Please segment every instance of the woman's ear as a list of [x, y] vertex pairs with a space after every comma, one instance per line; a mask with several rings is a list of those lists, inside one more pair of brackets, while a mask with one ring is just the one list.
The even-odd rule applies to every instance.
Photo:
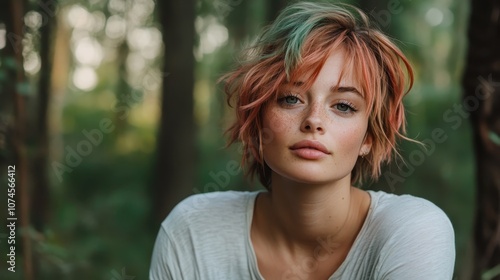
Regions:
[[360, 149], [359, 156], [363, 157], [367, 155], [371, 151], [372, 141], [372, 137], [367, 131]]

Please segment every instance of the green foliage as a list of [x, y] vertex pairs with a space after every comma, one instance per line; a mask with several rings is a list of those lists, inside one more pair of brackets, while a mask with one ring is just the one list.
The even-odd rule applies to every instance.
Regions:
[[[111, 279], [112, 270], [120, 271], [124, 266], [131, 275], [147, 275], [148, 260], [155, 232], [149, 231], [150, 202], [147, 192], [151, 167], [151, 153], [140, 151], [121, 152], [115, 145], [120, 138], [128, 136], [114, 133], [105, 136], [102, 142], [91, 154], [84, 158], [81, 164], [63, 180], [64, 188], [60, 191], [54, 221], [56, 227], [54, 231], [59, 233], [67, 253], [75, 262], [68, 279]], [[73, 119], [76, 132], [84, 127], [93, 128], [105, 117], [113, 118], [108, 111], [99, 111], [91, 112], [87, 109], [85, 114], [76, 110], [67, 110], [66, 119]], [[141, 141], [148, 142], [147, 134], [153, 133], [151, 128], [130, 126], [126, 128]], [[69, 146], [76, 146], [81, 139], [81, 133], [68, 133], [65, 143]]]

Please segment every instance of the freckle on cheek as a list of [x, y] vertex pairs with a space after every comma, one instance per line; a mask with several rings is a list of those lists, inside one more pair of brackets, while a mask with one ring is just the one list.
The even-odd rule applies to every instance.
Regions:
[[273, 131], [278, 133], [283, 132], [287, 129], [287, 123], [283, 117], [275, 113], [270, 113], [268, 117], [269, 117], [269, 121], [270, 129]]

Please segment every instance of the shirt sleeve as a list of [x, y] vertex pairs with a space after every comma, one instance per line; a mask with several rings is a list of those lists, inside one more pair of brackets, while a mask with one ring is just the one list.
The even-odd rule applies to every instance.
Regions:
[[161, 227], [156, 240], [153, 251], [152, 256], [149, 274], [149, 280], [174, 280], [169, 262], [174, 258], [173, 254], [175, 254], [174, 250], [173, 245], [166, 232], [164, 228]]
[[385, 228], [390, 232], [390, 236], [381, 252], [378, 266], [376, 279], [385, 280], [396, 280], [400, 279], [413, 280], [421, 279], [432, 280], [441, 280], [452, 279], [453, 275], [455, 259], [455, 250], [454, 231], [450, 221], [444, 212], [432, 203], [422, 199], [416, 203], [404, 205], [402, 211], [392, 212], [396, 219], [391, 219], [394, 223]]

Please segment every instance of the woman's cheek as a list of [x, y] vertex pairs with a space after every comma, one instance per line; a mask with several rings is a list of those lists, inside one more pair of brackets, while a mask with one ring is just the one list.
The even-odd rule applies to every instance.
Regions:
[[264, 145], [266, 145], [272, 143], [276, 136], [276, 133], [269, 128], [268, 127], [264, 127], [262, 130], [262, 140]]
[[287, 120], [286, 114], [282, 112], [277, 112], [277, 110], [271, 110], [266, 116], [265, 126], [264, 129], [268, 129], [269, 130], [273, 133], [278, 134], [285, 132], [288, 127], [290, 119]]

